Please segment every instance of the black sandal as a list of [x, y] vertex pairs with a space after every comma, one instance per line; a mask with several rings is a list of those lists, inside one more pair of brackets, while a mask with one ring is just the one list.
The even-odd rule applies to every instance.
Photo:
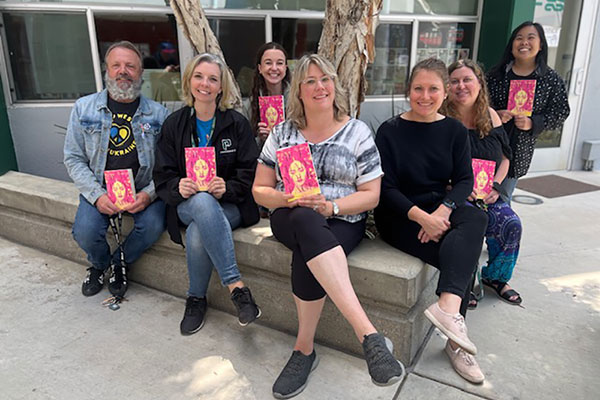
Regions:
[[[487, 286], [491, 288], [495, 291], [499, 298], [509, 304], [514, 305], [520, 305], [522, 301], [519, 293], [512, 289], [507, 290], [506, 292], [502, 293], [502, 289], [507, 285], [507, 282], [502, 282], [495, 280], [482, 279], [482, 283]], [[518, 296], [513, 300], [510, 298], [514, 296]]]
[[469, 310], [473, 310], [477, 308], [478, 304], [478, 300], [476, 296], [473, 292], [470, 292], [470, 296], [469, 300], [468, 307]]

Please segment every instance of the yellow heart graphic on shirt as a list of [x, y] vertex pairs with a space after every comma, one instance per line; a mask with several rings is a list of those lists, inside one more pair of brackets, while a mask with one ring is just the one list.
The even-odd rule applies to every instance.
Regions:
[[129, 126], [125, 125], [118, 125], [113, 123], [111, 127], [110, 138], [111, 143], [112, 142], [113, 146], [117, 147], [121, 146], [128, 141], [131, 135], [131, 130]]

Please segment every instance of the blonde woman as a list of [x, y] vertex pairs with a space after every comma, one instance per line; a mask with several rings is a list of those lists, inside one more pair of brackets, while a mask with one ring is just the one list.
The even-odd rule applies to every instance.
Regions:
[[[298, 314], [299, 328], [293, 354], [272, 387], [275, 398], [291, 398], [305, 389], [309, 373], [316, 368], [318, 361], [313, 345], [314, 337], [327, 294], [351, 325], [358, 340], [362, 343], [370, 375], [375, 384], [388, 385], [399, 381], [403, 375], [403, 367], [391, 354], [384, 338], [371, 323], [360, 304], [350, 281], [346, 257], [360, 242], [364, 233], [366, 212], [377, 205], [382, 172], [378, 153], [370, 130], [363, 122], [348, 117], [347, 100], [331, 64], [319, 55], [305, 56], [297, 63], [290, 90], [286, 122], [277, 126], [267, 138], [260, 157], [253, 188], [254, 197], [259, 204], [271, 209], [271, 227], [276, 238], [293, 251], [292, 268], [292, 291]], [[282, 178], [276, 160], [276, 150], [303, 143], [309, 143], [322, 194], [314, 195], [290, 202], [291, 195], [284, 194]]]

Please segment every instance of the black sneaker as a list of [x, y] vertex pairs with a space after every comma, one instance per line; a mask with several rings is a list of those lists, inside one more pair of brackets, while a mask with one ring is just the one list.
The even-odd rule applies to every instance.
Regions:
[[98, 269], [93, 267], [87, 268], [88, 273], [82, 285], [82, 294], [85, 296], [91, 296], [95, 295], [102, 290], [103, 286], [104, 276], [104, 271]]
[[302, 392], [307, 385], [309, 376], [314, 369], [318, 366], [319, 360], [314, 350], [308, 357], [299, 351], [295, 350], [275, 382], [272, 389], [274, 397], [280, 399], [287, 399], [295, 396]]
[[127, 267], [123, 266], [111, 265], [110, 270], [110, 275], [108, 287], [111, 294], [115, 296], [124, 296], [126, 292], [128, 287], [127, 276]]
[[248, 287], [241, 288], [235, 288], [231, 294], [231, 299], [236, 307], [238, 314], [238, 318], [240, 326], [245, 326], [252, 322], [256, 319], [260, 317], [262, 313], [260, 309], [256, 304]]
[[392, 354], [392, 342], [379, 333], [374, 333], [369, 335], [365, 335], [362, 345], [368, 367], [368, 370], [374, 384], [381, 386], [388, 386], [400, 381], [404, 377], [405, 371], [404, 367], [400, 361], [396, 360]]
[[204, 324], [207, 307], [207, 302], [206, 298], [200, 298], [191, 296], [186, 299], [186, 306], [183, 319], [180, 324], [180, 331], [182, 335], [190, 335], [196, 332], [202, 328]]

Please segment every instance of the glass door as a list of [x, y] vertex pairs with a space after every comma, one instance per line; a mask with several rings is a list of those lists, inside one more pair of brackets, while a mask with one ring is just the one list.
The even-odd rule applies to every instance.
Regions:
[[569, 116], [561, 129], [543, 131], [538, 140], [529, 172], [536, 172], [567, 169], [576, 133], [582, 97], [582, 86], [587, 67], [592, 38], [589, 32], [593, 31], [595, 13], [599, 0], [538, 0], [536, 4], [534, 20], [543, 26], [548, 44], [548, 65], [555, 70], [564, 80], [567, 86], [569, 103], [571, 111]]

